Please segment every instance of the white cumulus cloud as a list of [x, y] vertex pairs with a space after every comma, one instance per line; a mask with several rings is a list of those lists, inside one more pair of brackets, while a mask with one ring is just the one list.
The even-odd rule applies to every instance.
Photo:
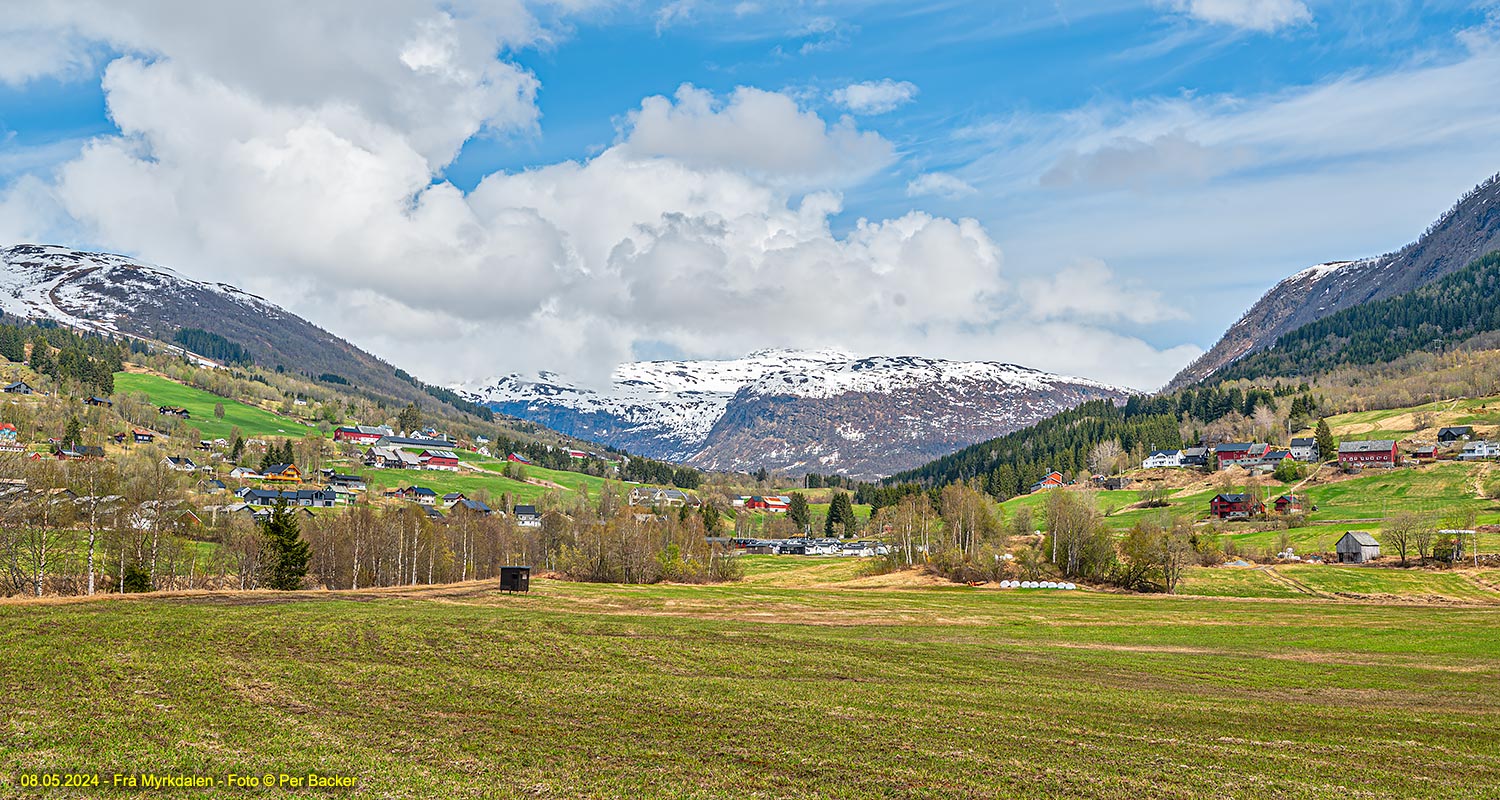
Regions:
[[863, 115], [875, 115], [887, 113], [914, 100], [918, 92], [918, 88], [910, 82], [885, 79], [879, 81], [855, 83], [831, 92], [830, 99], [853, 113]]
[[[537, 80], [506, 53], [553, 36], [526, 5], [388, 0], [303, 5], [289, 0], [196, 11], [176, 4], [50, 3], [15, 24], [66, 31], [121, 52], [103, 73], [102, 88], [119, 133], [91, 140], [49, 180], [27, 178], [0, 190], [0, 237], [92, 243], [259, 293], [432, 381], [466, 380], [507, 371], [547, 369], [600, 378], [644, 344], [669, 346], [691, 356], [736, 356], [754, 348], [842, 346], [853, 351], [1011, 360], [1136, 385], [1158, 384], [1192, 356], [1100, 330], [1110, 307], [1076, 303], [1029, 316], [1027, 294], [1006, 277], [1000, 249], [981, 223], [914, 212], [887, 219], [844, 219], [840, 191], [894, 164], [892, 143], [847, 118], [829, 122], [785, 94], [745, 86], [720, 96], [685, 84], [671, 97], [650, 96], [620, 118], [617, 141], [590, 158], [492, 174], [466, 193], [439, 176], [465, 141], [485, 131], [538, 132]], [[923, 186], [952, 193], [963, 187], [934, 173]]]

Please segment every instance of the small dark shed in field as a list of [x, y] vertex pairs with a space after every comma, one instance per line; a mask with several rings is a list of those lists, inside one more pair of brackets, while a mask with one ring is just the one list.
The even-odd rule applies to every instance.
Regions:
[[1336, 551], [1340, 563], [1364, 563], [1380, 556], [1380, 546], [1372, 535], [1363, 531], [1347, 531], [1336, 544]]
[[500, 576], [501, 590], [511, 592], [529, 592], [530, 566], [502, 566]]

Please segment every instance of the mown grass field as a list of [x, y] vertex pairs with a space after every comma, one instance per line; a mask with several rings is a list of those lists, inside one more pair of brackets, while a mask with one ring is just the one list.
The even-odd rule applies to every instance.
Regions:
[[[182, 423], [197, 428], [208, 438], [229, 438], [237, 426], [245, 437], [300, 437], [321, 435], [319, 431], [300, 422], [238, 401], [228, 399], [154, 375], [122, 372], [115, 374], [115, 390], [117, 394], [145, 393], [155, 405], [177, 406], [189, 409], [192, 418]], [[222, 403], [226, 412], [223, 419], [215, 418], [213, 411], [216, 403]]]
[[[851, 561], [766, 559], [752, 562], [746, 582], [719, 587], [579, 585], [538, 579], [530, 596], [503, 596], [484, 583], [405, 591], [140, 597], [125, 600], [0, 606], [0, 685], [6, 686], [6, 724], [0, 727], [0, 794], [16, 795], [19, 770], [347, 773], [359, 776], [361, 797], [923, 797], [1253, 798], [1500, 797], [1500, 609], [1472, 606], [1385, 605], [1310, 599], [1249, 600], [885, 586], [841, 572]], [[225, 797], [224, 790], [176, 790], [173, 797]], [[42, 797], [137, 795], [52, 790]]]

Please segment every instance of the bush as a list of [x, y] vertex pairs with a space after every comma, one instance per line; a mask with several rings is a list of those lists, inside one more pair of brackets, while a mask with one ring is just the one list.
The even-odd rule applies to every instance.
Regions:
[[150, 592], [152, 588], [149, 571], [137, 564], [132, 564], [127, 566], [124, 572], [123, 588], [125, 593], [139, 593]]

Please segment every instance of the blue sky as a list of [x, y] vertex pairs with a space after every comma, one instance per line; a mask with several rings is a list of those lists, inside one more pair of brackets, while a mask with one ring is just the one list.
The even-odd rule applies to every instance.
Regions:
[[0, 241], [38, 240], [131, 253], [201, 278], [237, 282], [433, 380], [456, 381], [543, 367], [595, 379], [620, 360], [645, 356], [730, 356], [772, 345], [1007, 360], [1151, 389], [1193, 358], [1275, 281], [1315, 262], [1379, 254], [1408, 242], [1464, 191], [1500, 169], [1500, 35], [1494, 2], [1317, 2], [1313, 0], [1162, 0], [1142, 2], [520, 2], [267, 3], [231, 12], [65, 0], [19, 4], [0, 17]]

